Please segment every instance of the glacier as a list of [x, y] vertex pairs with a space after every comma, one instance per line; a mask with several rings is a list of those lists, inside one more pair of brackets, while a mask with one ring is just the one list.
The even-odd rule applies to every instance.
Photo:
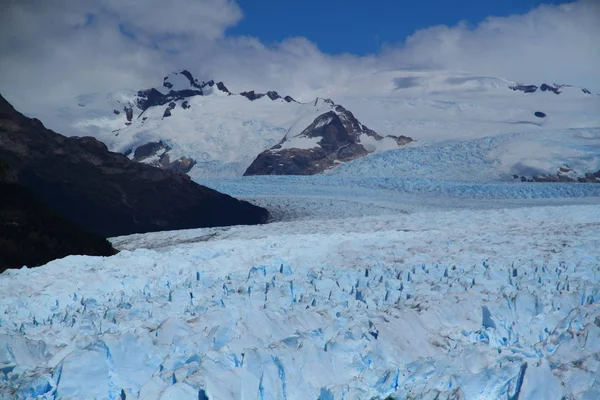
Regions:
[[213, 399], [294, 399], [517, 398], [524, 399], [597, 398], [600, 390], [600, 211], [597, 204], [495, 209], [415, 209], [406, 213], [339, 218], [284, 221], [262, 226], [201, 229], [135, 235], [111, 239], [122, 253], [109, 258], [71, 256], [34, 269], [8, 270], [0, 278], [0, 398]]

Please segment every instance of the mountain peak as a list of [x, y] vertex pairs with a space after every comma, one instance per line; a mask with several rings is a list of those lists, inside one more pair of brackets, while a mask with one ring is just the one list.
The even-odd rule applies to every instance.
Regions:
[[259, 154], [243, 175], [308, 175], [320, 173], [332, 168], [341, 163], [363, 157], [379, 150], [386, 150], [405, 145], [414, 140], [405, 136], [381, 136], [358, 121], [350, 111], [328, 99], [317, 98], [313, 104], [321, 113], [305, 128], [301, 132], [296, 134], [291, 128], [281, 142]]
[[[214, 94], [226, 95], [227, 96], [234, 94], [227, 88], [223, 82], [216, 82], [212, 80], [201, 82], [196, 78], [187, 70], [183, 70], [178, 72], [174, 72], [164, 77], [162, 86], [137, 91], [137, 97], [134, 101], [142, 113], [152, 106], [160, 106], [195, 96], [206, 96]], [[269, 91], [265, 94], [252, 90], [238, 93], [252, 102], [266, 96], [273, 101], [282, 100], [289, 103], [296, 102], [292, 97], [288, 95], [283, 97], [275, 91]]]

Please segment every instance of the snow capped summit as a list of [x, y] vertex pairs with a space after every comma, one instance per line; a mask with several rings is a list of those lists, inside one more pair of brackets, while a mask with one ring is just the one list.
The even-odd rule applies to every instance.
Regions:
[[247, 175], [310, 175], [323, 172], [340, 163], [363, 157], [378, 150], [388, 150], [409, 143], [413, 139], [403, 136], [399, 137], [393, 136], [383, 137], [365, 126], [356, 119], [352, 113], [329, 99], [321, 99], [317, 98], [314, 103], [316, 107], [330, 109], [315, 118], [310, 125], [299, 133], [290, 130], [279, 144], [261, 153], [244, 174]]
[[182, 90], [194, 88], [201, 90], [205, 85], [204, 83], [200, 84], [199, 80], [194, 78], [190, 72], [186, 70], [181, 71], [172, 73], [167, 76], [163, 78], [163, 86], [169, 90], [177, 91]]
[[[138, 91], [136, 105], [142, 112], [146, 111], [149, 107], [160, 106], [165, 104], [195, 96], [204, 96], [216, 94], [225, 95], [232, 95], [222, 82], [215, 83], [213, 80], [201, 83], [191, 75], [190, 71], [184, 70], [178, 73], [176, 72], [166, 76], [163, 80], [163, 86], [158, 88], [152, 88]], [[170, 106], [171, 110], [175, 106]]]

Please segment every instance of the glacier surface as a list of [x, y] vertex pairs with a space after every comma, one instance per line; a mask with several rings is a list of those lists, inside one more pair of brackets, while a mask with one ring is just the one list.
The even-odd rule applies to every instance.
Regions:
[[419, 209], [385, 215], [287, 221], [262, 226], [203, 229], [127, 236], [112, 239], [122, 253], [109, 258], [73, 256], [33, 269], [8, 270], [0, 278], [0, 398], [280, 399], [462, 398], [467, 399], [514, 398], [526, 399], [597, 398], [600, 391], [600, 205], [563, 205], [559, 206], [497, 209]]

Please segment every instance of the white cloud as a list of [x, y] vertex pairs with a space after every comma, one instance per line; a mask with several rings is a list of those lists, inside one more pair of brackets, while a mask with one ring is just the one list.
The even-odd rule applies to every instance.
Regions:
[[104, 93], [120, 89], [139, 89], [158, 84], [164, 75], [176, 69], [188, 68], [201, 79], [218, 78], [234, 89], [276, 90], [304, 100], [327, 88], [352, 84], [352, 77], [378, 69], [394, 69], [408, 66], [460, 70], [538, 84], [544, 81], [582, 85], [600, 92], [600, 40], [600, 3], [594, 0], [584, 0], [560, 6], [541, 6], [526, 14], [499, 18], [491, 17], [474, 27], [461, 24], [452, 27], [436, 26], [416, 32], [403, 43], [387, 45], [380, 54], [365, 57], [324, 54], [311, 42], [303, 38], [293, 38], [267, 47], [256, 38], [226, 36], [226, 30], [240, 21], [242, 12], [234, 0], [150, 0], [142, 2], [119, 0], [55, 0], [51, 2], [40, 0], [8, 0], [0, 16], [0, 92], [20, 110], [39, 116], [52, 127], [61, 128], [58, 123], [50, 120], [60, 107], [73, 105], [77, 94]]
[[586, 0], [557, 6], [543, 5], [526, 14], [499, 18], [491, 17], [472, 28], [463, 23], [453, 27], [438, 26], [418, 31], [407, 39], [405, 44], [399, 48], [389, 47], [382, 57], [397, 63], [405, 61], [413, 64], [455, 70], [461, 70], [535, 83], [543, 81], [593, 86], [600, 91], [600, 23], [600, 1]]

